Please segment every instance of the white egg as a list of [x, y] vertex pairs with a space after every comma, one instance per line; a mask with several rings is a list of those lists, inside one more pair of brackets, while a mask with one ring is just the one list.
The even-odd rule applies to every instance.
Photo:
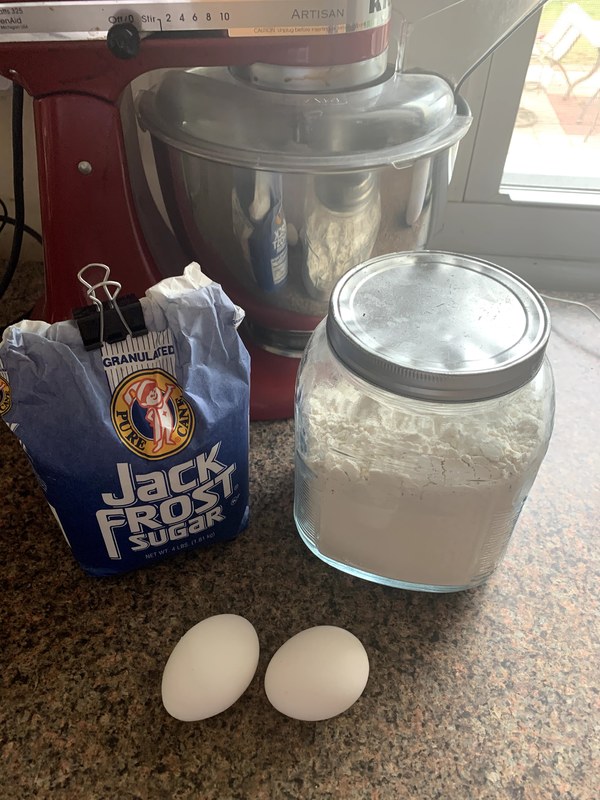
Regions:
[[259, 641], [255, 629], [249, 621], [240, 616], [232, 614], [222, 614], [205, 619], [188, 630], [175, 646], [164, 668], [161, 688], [164, 707], [170, 715], [181, 721], [195, 721], [205, 719], [220, 713], [235, 703], [248, 687], [256, 672], [259, 656]]
[[265, 676], [265, 691], [271, 704], [282, 713], [297, 720], [316, 721], [331, 718], [345, 711], [359, 699], [366, 685], [369, 673], [368, 655], [359, 639], [348, 631], [334, 626], [317, 626], [298, 633], [282, 645], [270, 661]]

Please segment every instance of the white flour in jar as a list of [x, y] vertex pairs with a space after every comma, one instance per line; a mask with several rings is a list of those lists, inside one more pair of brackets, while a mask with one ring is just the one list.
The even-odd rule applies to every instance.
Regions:
[[392, 580], [432, 586], [462, 587], [478, 583], [493, 571], [503, 554], [515, 522], [543, 458], [545, 433], [543, 398], [536, 396], [535, 380], [510, 395], [482, 403], [464, 404], [460, 421], [426, 402], [412, 401], [409, 410], [373, 400], [347, 387], [315, 382], [309, 399], [304, 434], [308, 460], [297, 465], [306, 482], [302, 490], [306, 499], [308, 529], [314, 531], [315, 543], [322, 556]]

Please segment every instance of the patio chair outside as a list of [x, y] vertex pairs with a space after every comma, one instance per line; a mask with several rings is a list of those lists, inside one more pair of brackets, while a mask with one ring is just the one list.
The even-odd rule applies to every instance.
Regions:
[[[572, 79], [563, 61], [581, 36], [596, 44], [598, 24], [576, 3], [570, 3], [561, 13], [548, 33], [537, 40], [534, 46], [532, 57], [532, 63], [538, 63], [542, 68], [542, 73], [539, 82], [543, 89], [551, 79], [553, 71], [558, 68], [564, 77], [567, 85], [565, 97], [569, 97], [576, 85], [591, 77], [600, 66], [600, 44], [596, 45], [598, 49], [598, 57], [593, 68], [582, 77], [579, 72], [577, 79]], [[544, 74], [550, 68], [550, 76], [546, 82]]]

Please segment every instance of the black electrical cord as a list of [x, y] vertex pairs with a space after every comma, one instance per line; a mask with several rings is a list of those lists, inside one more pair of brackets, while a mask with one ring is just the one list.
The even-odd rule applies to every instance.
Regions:
[[9, 221], [14, 225], [13, 239], [11, 251], [6, 269], [0, 280], [0, 299], [3, 297], [12, 280], [19, 260], [25, 226], [24, 174], [23, 163], [23, 109], [24, 95], [23, 88], [17, 84], [13, 84], [12, 111], [13, 180], [15, 208], [15, 220], [10, 220], [6, 216], [3, 227]]
[[[0, 234], [8, 224], [14, 225], [16, 221], [8, 215], [8, 210], [6, 204], [2, 198], [0, 198], [0, 207], [1, 211], [0, 222]], [[33, 307], [31, 309], [21, 314], [6, 325], [0, 325], [0, 338], [8, 326], [14, 324], [30, 317], [34, 309]], [[42, 242], [42, 237], [38, 232], [26, 225], [24, 227], [24, 232], [28, 233], [41, 244]]]
[[0, 220], [0, 234], [8, 222], [8, 209], [4, 201], [0, 197], [0, 204], [2, 211], [2, 217]]
[[[2, 214], [0, 217], [0, 234], [7, 224], [14, 225], [16, 224], [16, 220], [8, 215], [8, 210], [4, 201], [0, 197], [0, 207], [2, 210]], [[33, 237], [38, 243], [43, 244], [42, 236], [34, 229], [27, 225], [24, 225], [24, 232]]]

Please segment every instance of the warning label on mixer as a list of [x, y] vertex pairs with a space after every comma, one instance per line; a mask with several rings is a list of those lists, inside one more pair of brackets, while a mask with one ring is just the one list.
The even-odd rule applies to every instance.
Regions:
[[324, 26], [304, 28], [303, 27], [259, 27], [236, 29], [229, 29], [230, 36], [274, 36], [313, 35], [324, 35], [348, 32], [345, 26]]
[[140, 32], [155, 32], [217, 30], [225, 30], [232, 36], [322, 35], [353, 32], [381, 26], [388, 22], [391, 12], [389, 0], [335, 0], [324, 6], [311, 0], [195, 0], [189, 2], [140, 0], [120, 2], [89, 0], [75, 0], [65, 3], [32, 2], [19, 6], [0, 3], [0, 40], [73, 39], [85, 40], [103, 38], [114, 25], [126, 23], [134, 25]]

